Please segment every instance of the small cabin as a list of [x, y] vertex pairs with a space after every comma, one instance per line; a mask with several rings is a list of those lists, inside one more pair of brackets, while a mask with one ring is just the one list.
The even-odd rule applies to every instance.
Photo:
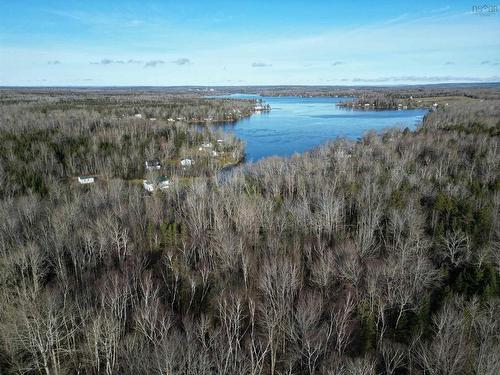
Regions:
[[78, 178], [78, 182], [81, 184], [91, 184], [95, 182], [95, 181], [94, 177], [88, 176], [79, 176]]
[[155, 170], [159, 170], [161, 167], [161, 163], [159, 159], [152, 159], [146, 161], [145, 164], [146, 169], [150, 171]]
[[157, 181], [157, 185], [160, 190], [165, 190], [169, 188], [170, 186], [170, 181], [167, 177], [163, 176], [160, 176]]
[[149, 192], [153, 192], [155, 188], [154, 183], [152, 181], [148, 180], [143, 180], [143, 186], [145, 190]]
[[185, 167], [189, 166], [194, 165], [195, 161], [189, 158], [185, 158], [180, 161], [181, 166]]
[[143, 185], [144, 189], [148, 192], [153, 192], [158, 188], [163, 191], [169, 188], [170, 186], [170, 181], [167, 177], [163, 176], [160, 177], [154, 181], [150, 180], [143, 180]]
[[135, 114], [134, 117], [140, 119], [142, 118], [142, 114], [138, 113], [139, 114]]

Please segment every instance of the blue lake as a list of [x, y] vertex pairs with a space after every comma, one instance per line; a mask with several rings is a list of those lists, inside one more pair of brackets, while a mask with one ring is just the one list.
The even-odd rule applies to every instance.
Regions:
[[426, 110], [352, 110], [339, 107], [335, 104], [343, 101], [352, 100], [352, 98], [330, 98], [317, 97], [313, 98], [293, 97], [268, 97], [234, 94], [225, 98], [261, 99], [272, 107], [270, 112], [256, 113], [250, 117], [234, 123], [222, 125], [224, 130], [233, 133], [246, 143], [246, 161], [255, 161], [270, 156], [288, 156], [310, 150], [330, 140], [341, 138], [356, 139], [362, 137], [364, 133], [370, 130], [380, 131], [384, 129], [393, 127], [414, 129], [422, 123]]

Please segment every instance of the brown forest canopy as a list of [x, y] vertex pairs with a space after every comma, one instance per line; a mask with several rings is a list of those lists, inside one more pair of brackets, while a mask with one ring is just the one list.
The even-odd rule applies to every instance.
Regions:
[[[500, 101], [484, 97], [464, 104], [457, 101], [431, 112], [417, 132], [390, 130], [381, 135], [367, 134], [360, 142], [336, 141], [291, 159], [269, 158], [222, 179], [210, 162], [186, 175], [182, 169], [168, 169], [184, 179], [166, 192], [145, 193], [134, 180], [143, 177], [145, 158], [161, 154], [162, 160], [173, 160], [190, 147], [205, 139], [216, 140], [221, 134], [206, 128], [201, 133], [185, 122], [130, 118], [148, 108], [177, 108], [180, 114], [250, 105], [160, 93], [148, 94], [107, 93], [93, 94], [82, 103], [81, 92], [42, 93], [7, 91], [1, 92], [0, 139], [0, 368], [2, 373], [189, 374], [499, 374], [500, 366], [499, 336], [500, 328], [500, 251], [499, 246], [500, 160], [499, 155]], [[72, 183], [69, 177], [92, 170], [110, 177], [87, 188]], [[242, 147], [235, 139], [227, 142]]]

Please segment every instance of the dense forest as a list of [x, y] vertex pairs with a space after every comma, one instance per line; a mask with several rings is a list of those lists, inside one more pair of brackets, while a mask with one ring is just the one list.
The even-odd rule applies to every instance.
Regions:
[[[189, 124], [190, 116], [208, 117], [233, 110], [252, 111], [253, 102], [205, 99], [168, 93], [44, 92], [5, 90], [0, 95], [0, 374], [360, 374], [483, 374], [500, 374], [500, 148], [500, 101], [495, 98], [498, 91], [468, 88], [476, 97], [437, 107], [417, 130], [387, 130], [383, 134], [367, 133], [360, 141], [337, 140], [302, 155], [289, 158], [269, 158], [224, 176], [218, 172], [227, 162], [216, 161], [197, 147], [203, 142], [210, 142], [232, 156], [227, 164], [237, 163], [244, 154], [242, 142], [216, 129]], [[144, 161], [153, 157], [161, 160], [163, 172], [176, 182], [166, 191], [145, 192], [135, 181], [146, 176]], [[86, 173], [100, 177], [95, 184], [78, 185], [73, 177]], [[193, 157], [198, 162], [187, 170], [178, 165], [181, 157]]]

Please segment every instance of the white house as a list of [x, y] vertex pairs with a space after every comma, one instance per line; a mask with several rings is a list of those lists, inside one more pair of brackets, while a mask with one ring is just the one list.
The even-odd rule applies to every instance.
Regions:
[[205, 142], [201, 144], [201, 147], [204, 148], [211, 148], [213, 147], [212, 143], [208, 142]]
[[189, 158], [185, 158], [180, 161], [181, 166], [185, 167], [190, 166], [195, 164], [194, 160], [193, 160]]
[[213, 150], [212, 151], [211, 153], [213, 157], [217, 157], [218, 155], [217, 151]]
[[140, 113], [136, 114], [135, 113], [134, 117], [137, 118], [141, 119], [142, 118], [142, 114], [138, 114]]
[[146, 169], [150, 171], [155, 170], [159, 170], [161, 167], [161, 163], [159, 159], [152, 159], [146, 161], [145, 164]]
[[155, 191], [158, 188], [163, 191], [169, 188], [170, 186], [170, 180], [163, 176], [161, 176], [155, 181], [147, 180], [143, 180], [143, 186], [146, 191], [151, 192]]
[[78, 182], [81, 184], [91, 184], [95, 182], [95, 181], [94, 177], [88, 176], [79, 176], [78, 178]]
[[217, 143], [220, 144], [222, 144], [224, 142], [223, 139], [217, 139]]
[[154, 183], [152, 181], [148, 180], [143, 180], [143, 186], [145, 190], [149, 192], [153, 192], [155, 188]]
[[170, 180], [163, 176], [161, 178], [160, 176], [157, 182], [158, 188], [161, 190], [165, 190], [169, 188], [170, 186]]

